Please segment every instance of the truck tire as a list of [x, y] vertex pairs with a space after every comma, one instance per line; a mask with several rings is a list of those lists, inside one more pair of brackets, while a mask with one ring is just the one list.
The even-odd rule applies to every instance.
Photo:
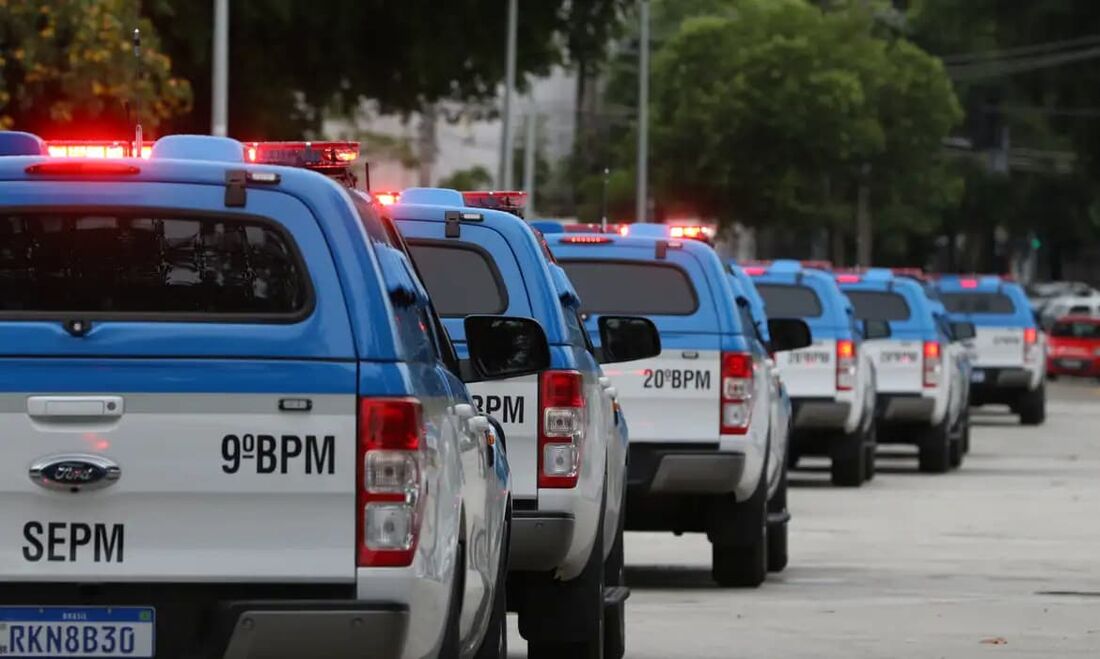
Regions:
[[[604, 608], [604, 644], [603, 655], [604, 659], [621, 659], [625, 653], [625, 600]], [[620, 520], [613, 547], [605, 563], [604, 570], [605, 585], [609, 587], [625, 587], [624, 531], [625, 511], [625, 506], [620, 508]]]
[[499, 562], [498, 575], [495, 585], [496, 589], [489, 624], [481, 644], [474, 659], [507, 659], [508, 655], [507, 611], [506, 583], [507, 575], [507, 554], [510, 543], [511, 517], [511, 506], [509, 502], [504, 535], [501, 558]]
[[867, 454], [865, 443], [865, 430], [857, 429], [854, 433], [842, 434], [832, 447], [831, 466], [831, 480], [834, 486], [849, 487], [859, 487], [865, 482], [866, 470], [865, 462]]
[[1021, 396], [1017, 405], [1017, 410], [1020, 416], [1021, 425], [1032, 426], [1041, 425], [1045, 420], [1045, 385], [1041, 384], [1036, 390], [1026, 392]]
[[[789, 521], [784, 521], [780, 523], [769, 524], [767, 528], [767, 571], [772, 572], [781, 572], [787, 566], [789, 559], [788, 551]], [[768, 503], [768, 512], [774, 514], [787, 514], [787, 471], [784, 467], [781, 473], [780, 480], [776, 493]]]
[[729, 505], [732, 495], [719, 501], [715, 507], [724, 518], [712, 522], [722, 528], [712, 530], [712, 577], [721, 587], [756, 588], [765, 580], [768, 569], [767, 492], [768, 488], [766, 476], [767, 470], [766, 466], [753, 495], [746, 501]]
[[921, 433], [919, 441], [919, 471], [926, 473], [944, 473], [948, 471], [950, 463], [951, 440], [947, 425], [946, 414], [944, 420]]
[[874, 479], [876, 472], [877, 442], [877, 422], [873, 422], [868, 431], [868, 438], [865, 442], [865, 448], [866, 454], [864, 458], [864, 479], [867, 483]]
[[[604, 562], [603, 541], [604, 505], [601, 506], [595, 541], [586, 565], [578, 577], [568, 582], [557, 581], [550, 572], [540, 576], [543, 580], [537, 588], [537, 594], [526, 593], [526, 601], [521, 605], [520, 624], [521, 635], [528, 641], [528, 659], [557, 659], [566, 657], [580, 659], [602, 659], [604, 646]], [[572, 624], [580, 620], [582, 624]]]
[[970, 453], [971, 423], [969, 410], [968, 408], [964, 410], [965, 426], [964, 424], [963, 433], [961, 437], [963, 455]]

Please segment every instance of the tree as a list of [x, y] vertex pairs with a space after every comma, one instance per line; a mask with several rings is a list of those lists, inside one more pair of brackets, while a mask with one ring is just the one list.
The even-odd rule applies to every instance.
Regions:
[[[230, 134], [243, 139], [284, 139], [319, 134], [324, 114], [353, 111], [362, 99], [374, 99], [382, 112], [411, 113], [443, 99], [475, 104], [496, 98], [505, 67], [506, 4], [499, 0], [448, 0], [444, 8], [437, 0], [327, 0], [321, 3], [292, 0], [235, 0], [231, 3], [230, 110]], [[599, 37], [606, 28], [607, 6], [618, 7], [626, 0], [548, 1], [521, 1], [518, 25], [517, 83], [522, 87], [528, 74], [545, 74], [554, 64], [599, 59], [605, 46]], [[208, 132], [210, 121], [210, 29], [213, 3], [188, 0], [153, 0], [146, 8], [185, 75], [194, 82], [196, 110], [173, 124], [177, 131]]]
[[702, 215], [759, 226], [831, 227], [845, 233], [850, 229], [855, 186], [869, 165], [878, 207], [923, 205], [930, 189], [943, 185], [946, 173], [935, 177], [941, 141], [961, 115], [949, 81], [938, 61], [905, 40], [880, 33], [871, 10], [858, 5], [824, 11], [801, 0], [730, 0], [719, 14], [687, 18], [655, 54], [653, 75], [652, 168], [661, 196], [688, 199]]
[[455, 171], [450, 175], [439, 180], [438, 186], [461, 191], [472, 190], [482, 190], [489, 189], [493, 182], [493, 176], [485, 167], [478, 165], [469, 168]]
[[[189, 109], [191, 96], [188, 82], [172, 76], [171, 61], [159, 50], [159, 40], [149, 21], [138, 17], [137, 4], [126, 0], [85, 0], [78, 2], [59, 2], [47, 0], [0, 1], [0, 127], [16, 128], [54, 137], [117, 137], [131, 134], [137, 117], [149, 129]], [[136, 61], [131, 46], [131, 31], [136, 27], [142, 30], [141, 62]]]

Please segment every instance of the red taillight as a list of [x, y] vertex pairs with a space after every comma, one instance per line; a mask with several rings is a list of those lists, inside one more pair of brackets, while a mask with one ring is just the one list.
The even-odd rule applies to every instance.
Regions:
[[923, 385], [927, 388], [933, 388], [940, 385], [942, 378], [942, 353], [940, 343], [935, 341], [925, 341], [923, 345]]
[[58, 161], [44, 162], [28, 166], [25, 170], [26, 174], [39, 175], [70, 176], [103, 176], [134, 175], [140, 173], [140, 167], [122, 162], [70, 160], [60, 160]]
[[571, 488], [576, 486], [578, 481], [585, 422], [585, 405], [582, 374], [575, 371], [553, 370], [541, 373], [539, 390], [540, 404], [538, 454], [538, 488]]
[[850, 390], [854, 387], [857, 368], [857, 359], [855, 343], [851, 340], [841, 339], [836, 341], [836, 388], [839, 390]]
[[1037, 349], [1038, 343], [1038, 329], [1030, 327], [1024, 329], [1024, 359], [1028, 362], [1032, 362], [1036, 360], [1039, 354]]
[[566, 244], [604, 244], [614, 242], [611, 238], [604, 235], [570, 235], [561, 238], [561, 243]]
[[751, 354], [739, 352], [725, 352], [721, 358], [720, 425], [720, 434], [735, 434], [742, 435], [747, 433], [751, 422], [752, 404], [754, 385], [754, 361]]
[[412, 398], [364, 398], [359, 401], [357, 479], [357, 564], [361, 567], [409, 566], [412, 562], [418, 540], [423, 504], [423, 424], [421, 403]]

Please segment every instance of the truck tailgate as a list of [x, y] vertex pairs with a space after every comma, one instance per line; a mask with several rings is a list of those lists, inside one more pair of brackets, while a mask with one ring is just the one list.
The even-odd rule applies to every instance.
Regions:
[[877, 391], [884, 393], [906, 393], [921, 392], [923, 385], [923, 369], [922, 342], [915, 340], [876, 340], [863, 342], [862, 347], [870, 357], [876, 369]]
[[977, 326], [976, 335], [972, 341], [971, 356], [975, 366], [980, 367], [1021, 367], [1024, 362], [1024, 329], [1017, 327], [995, 327]]
[[[0, 581], [352, 581], [355, 575], [354, 536], [356, 397], [355, 363], [281, 361], [46, 359], [0, 359], [0, 420], [5, 431], [0, 447], [0, 549]], [[117, 467], [117, 480], [103, 477]]]
[[776, 353], [776, 363], [791, 398], [809, 398], [832, 397], [836, 391], [836, 342], [832, 339], [815, 340], [810, 346], [793, 351]]
[[719, 424], [720, 350], [699, 350], [665, 349], [655, 358], [605, 367], [605, 374], [610, 377], [618, 391], [618, 398], [626, 416], [631, 442], [668, 443], [714, 443], [719, 438]]

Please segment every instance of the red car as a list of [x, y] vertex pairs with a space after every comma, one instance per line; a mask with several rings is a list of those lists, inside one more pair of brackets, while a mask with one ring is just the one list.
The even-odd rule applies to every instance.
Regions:
[[1059, 319], [1051, 326], [1049, 334], [1049, 353], [1047, 363], [1047, 377], [1055, 378], [1059, 375], [1100, 376], [1100, 318], [1085, 316], [1067, 316]]

